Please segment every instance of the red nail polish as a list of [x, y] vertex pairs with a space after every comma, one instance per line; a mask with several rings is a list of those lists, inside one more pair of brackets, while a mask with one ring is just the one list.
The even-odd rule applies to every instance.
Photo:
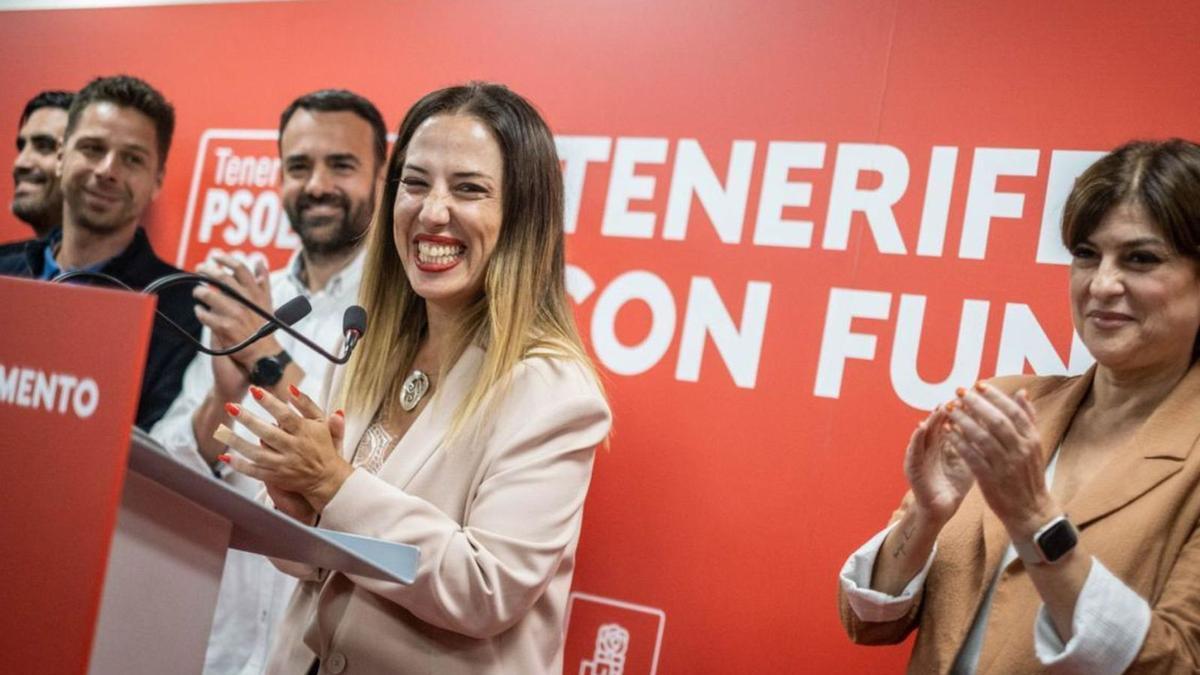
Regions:
[[985, 388], [984, 384], [981, 380], [980, 382], [975, 383], [975, 389], [980, 392], [984, 392]]
[[301, 395], [300, 390], [293, 384], [289, 384], [288, 388], [293, 397], [299, 398]]
[[955, 391], [956, 395], [961, 398], [965, 395], [965, 389], [962, 387], [958, 387]]
[[221, 454], [217, 456], [217, 460], [223, 463], [230, 464], [232, 457], [228, 454]]
[[252, 385], [249, 388], [249, 390], [254, 399], [260, 401], [264, 398], [264, 393], [262, 389], [256, 386]]
[[233, 403], [225, 403], [225, 409], [230, 415], [234, 416], [238, 416], [240, 412], [240, 407]]
[[334, 415], [344, 418], [345, 415], [343, 410], [339, 409], [335, 411]]

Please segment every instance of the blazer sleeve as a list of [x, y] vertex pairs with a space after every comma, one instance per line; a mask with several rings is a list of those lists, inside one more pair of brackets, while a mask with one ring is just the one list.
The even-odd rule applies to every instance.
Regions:
[[322, 512], [321, 525], [328, 528], [419, 546], [421, 553], [416, 580], [409, 586], [348, 574], [358, 586], [400, 605], [427, 623], [475, 638], [493, 637], [519, 621], [540, 597], [577, 540], [596, 445], [606, 437], [610, 426], [610, 410], [589, 376], [574, 364], [535, 358], [521, 363], [496, 410], [493, 436], [479, 441], [487, 445], [481, 479], [472, 494], [461, 525], [428, 502], [357, 468]]
[[1127, 672], [1141, 674], [1179, 674], [1200, 672], [1200, 524], [1198, 524], [1180, 553], [1158, 600], [1153, 604], [1150, 625], [1140, 651]]
[[[197, 441], [192, 425], [192, 416], [201, 405], [213, 385], [211, 356], [198, 352], [187, 367], [182, 380], [182, 388], [163, 416], [154, 424], [149, 433], [158, 442], [177, 460], [206, 475], [212, 475], [212, 470], [199, 454]], [[207, 347], [211, 344], [209, 332], [205, 329], [201, 340]]]
[[[843, 584], [839, 583], [838, 598], [840, 618], [844, 628], [853, 642], [861, 644], [895, 644], [901, 642], [919, 625], [925, 589], [921, 588], [908, 610], [901, 617], [888, 621], [865, 621], [858, 616], [852, 607]], [[1029, 388], [1033, 398], [1040, 396], [1046, 388], [1060, 384], [1066, 378], [1049, 378], [1025, 375], [990, 378], [989, 383], [1010, 395], [1022, 388]], [[913, 494], [909, 491], [889, 521], [889, 525], [898, 522], [912, 502]]]
[[[194, 344], [158, 325], [159, 321], [156, 317], [142, 382], [136, 424], [140, 428], [148, 432], [162, 418], [181, 391], [183, 384], [184, 373], [198, 352]], [[176, 321], [187, 329], [192, 338], [199, 340], [201, 336], [200, 323], [192, 317], [192, 322]]]
[[[919, 624], [919, 617], [924, 595], [923, 584], [917, 592], [917, 596], [903, 615], [891, 621], [868, 621], [861, 619], [852, 607], [844, 585], [839, 582], [838, 593], [839, 614], [843, 627], [852, 641], [858, 644], [873, 645], [896, 644], [904, 640]], [[908, 492], [888, 522], [889, 528], [900, 520], [912, 501], [912, 493]], [[930, 563], [927, 563], [925, 569], [918, 576], [927, 572]]]
[[[328, 576], [328, 570], [310, 564], [277, 557], [267, 557], [271, 564], [283, 573], [296, 578], [300, 581], [322, 581]], [[265, 487], [256, 495], [256, 500], [268, 508], [274, 509], [276, 508]], [[314, 527], [318, 521], [306, 524]]]

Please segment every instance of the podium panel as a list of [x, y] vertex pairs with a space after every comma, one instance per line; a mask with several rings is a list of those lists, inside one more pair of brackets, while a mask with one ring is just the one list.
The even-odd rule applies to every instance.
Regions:
[[232, 526], [228, 520], [202, 508], [142, 475], [130, 471], [126, 478], [105, 580], [95, 638], [88, 672], [97, 675], [113, 673], [148, 674], [191, 671], [180, 664], [202, 664], [216, 604], [217, 594]]
[[0, 451], [15, 476], [0, 494], [0, 560], [9, 582], [0, 586], [0, 653], [20, 671], [72, 674], [125, 674], [200, 673], [228, 547], [401, 583], [413, 581], [420, 554], [415, 547], [307, 526], [253, 501], [211, 475], [171, 455], [133, 425], [154, 307], [153, 297], [90, 287], [64, 286], [0, 277], [0, 305], [7, 313], [4, 330], [0, 330]]
[[5, 313], [0, 334], [0, 452], [13, 475], [0, 495], [2, 563], [7, 582], [0, 587], [0, 653], [19, 670], [53, 673], [83, 673], [94, 631], [107, 558], [120, 495], [154, 307], [153, 297], [92, 287], [66, 286], [0, 277], [0, 305]]

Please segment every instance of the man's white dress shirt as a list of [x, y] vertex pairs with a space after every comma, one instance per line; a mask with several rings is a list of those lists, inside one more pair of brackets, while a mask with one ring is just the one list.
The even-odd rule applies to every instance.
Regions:
[[[255, 675], [263, 673], [274, 629], [287, 606], [296, 580], [281, 573], [262, 556], [232, 549], [228, 550], [203, 672], [207, 675]], [[328, 281], [323, 289], [311, 294], [301, 280], [302, 258], [297, 250], [286, 267], [270, 274], [272, 302], [276, 308], [300, 294], [308, 297], [313, 311], [292, 327], [331, 353], [342, 339], [342, 318], [346, 307], [356, 304], [365, 253], [361, 249], [351, 262]], [[201, 353], [189, 365], [184, 376], [181, 393], [149, 433], [175, 457], [205, 473], [212, 472], [199, 454], [191, 418], [214, 385], [211, 356]], [[319, 400], [321, 386], [330, 363], [284, 331], [278, 331], [273, 335], [305, 373], [298, 387], [315, 400]], [[262, 488], [262, 483], [224, 467], [220, 478], [252, 499]], [[258, 417], [271, 418], [248, 394], [240, 404]], [[206, 327], [202, 339], [210, 345], [211, 334]]]

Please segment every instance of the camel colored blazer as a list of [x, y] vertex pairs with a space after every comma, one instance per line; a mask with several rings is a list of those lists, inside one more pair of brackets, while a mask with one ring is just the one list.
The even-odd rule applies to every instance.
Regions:
[[[408, 586], [276, 560], [280, 569], [301, 578], [271, 650], [268, 673], [303, 675], [318, 656], [322, 673], [370, 674], [561, 673], [564, 617], [595, 446], [605, 438], [610, 426], [610, 411], [592, 379], [577, 363], [548, 358], [527, 358], [516, 367], [509, 387], [488, 418], [472, 420], [456, 441], [443, 443], [451, 417], [481, 365], [483, 351], [472, 347], [460, 359], [376, 475], [357, 468], [321, 514], [321, 527], [415, 545], [421, 550], [417, 580]], [[343, 451], [349, 459], [380, 403], [375, 402], [368, 411], [348, 416]]]
[[[1127, 673], [1200, 673], [1200, 502], [1200, 368], [1195, 364], [1129, 443], [1064, 508], [1080, 531], [1082, 545], [1116, 576], [1150, 603], [1153, 620], [1140, 652]], [[852, 640], [866, 645], [899, 643], [913, 629], [919, 630], [907, 672], [914, 673], [947, 673], [965, 639], [1009, 541], [1002, 523], [987, 507], [976, 486], [938, 537], [938, 549], [921, 597], [907, 616], [893, 622], [869, 623], [858, 620], [843, 595], [839, 599], [841, 619]], [[976, 672], [1002, 675], [1043, 671], [1034, 651], [1034, 623], [1041, 601], [1019, 558], [1011, 563], [999, 577]], [[1047, 456], [1058, 446], [1092, 382], [1094, 369], [1079, 377], [1015, 377], [998, 379], [995, 384], [1009, 393], [1026, 387], [1037, 412], [1037, 422]]]

